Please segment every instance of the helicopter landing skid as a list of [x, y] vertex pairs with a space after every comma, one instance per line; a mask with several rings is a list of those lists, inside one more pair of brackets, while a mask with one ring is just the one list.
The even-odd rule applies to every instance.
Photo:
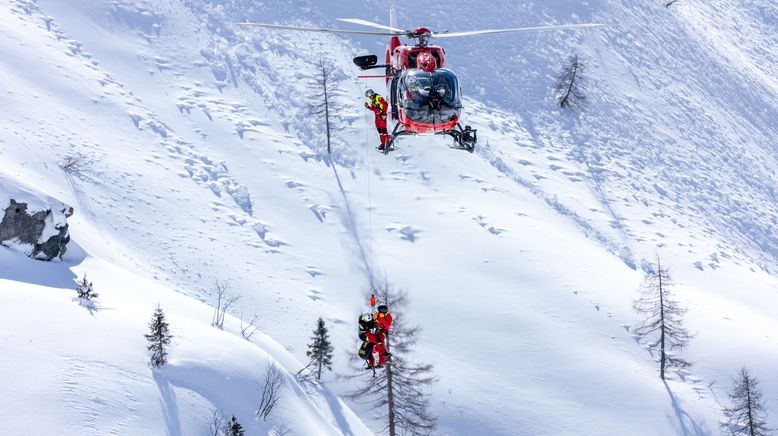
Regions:
[[450, 146], [450, 148], [468, 151], [469, 153], [473, 153], [477, 142], [477, 130], [470, 127], [472, 126], [466, 125], [463, 129], [459, 123], [457, 123], [456, 128], [450, 131], [440, 132], [443, 134], [453, 137], [455, 142]]
[[388, 154], [388, 152], [397, 149], [394, 145], [396, 139], [400, 136], [415, 135], [415, 132], [410, 132], [403, 130], [398, 130], [402, 125], [399, 123], [397, 123], [394, 128], [392, 133], [390, 142], [383, 150], [384, 154]]
[[[467, 124], [463, 129], [459, 123], [451, 130], [437, 132], [437, 134], [451, 136], [454, 140], [454, 144], [448, 146], [454, 150], [455, 149], [468, 151], [469, 153], [473, 153], [477, 142], [477, 130], [472, 128]], [[393, 130], [390, 143], [381, 151], [385, 154], [396, 149], [394, 145], [396, 139], [401, 136], [416, 135], [417, 133], [404, 130], [400, 130], [401, 124], [398, 123]]]

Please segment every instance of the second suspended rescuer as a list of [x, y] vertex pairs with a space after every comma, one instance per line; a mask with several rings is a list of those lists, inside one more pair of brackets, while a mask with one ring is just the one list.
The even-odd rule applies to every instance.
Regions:
[[[376, 313], [372, 314], [368, 312], [363, 314], [359, 320], [359, 337], [363, 342], [358, 353], [361, 358], [367, 360], [367, 368], [369, 369], [382, 367], [391, 360], [391, 355], [386, 348], [386, 335], [391, 327], [393, 318], [386, 305], [379, 305]], [[375, 361], [374, 353], [378, 353], [378, 362]]]
[[380, 94], [376, 93], [371, 89], [368, 89], [365, 93], [365, 96], [370, 100], [364, 103], [364, 106], [375, 114], [375, 126], [380, 136], [381, 144], [378, 149], [382, 151], [389, 145], [391, 138], [387, 130], [387, 112], [388, 106], [386, 101]]

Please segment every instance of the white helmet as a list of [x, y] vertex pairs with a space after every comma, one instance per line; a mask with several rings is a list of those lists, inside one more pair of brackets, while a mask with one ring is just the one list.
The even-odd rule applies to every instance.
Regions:
[[365, 95], [367, 98], [371, 98], [375, 93], [372, 89], [367, 89], [365, 93]]
[[373, 320], [373, 317], [371, 313], [367, 312], [366, 312], [362, 314], [360, 319], [365, 322], [369, 322]]

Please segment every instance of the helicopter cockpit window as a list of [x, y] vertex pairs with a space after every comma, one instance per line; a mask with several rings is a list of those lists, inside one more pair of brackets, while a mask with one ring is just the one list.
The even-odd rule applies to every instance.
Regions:
[[418, 70], [406, 70], [400, 78], [398, 89], [398, 101], [408, 117], [412, 120], [419, 123], [432, 124], [453, 121], [459, 114], [461, 107], [460, 87], [456, 75], [449, 70], [440, 68], [431, 73]]

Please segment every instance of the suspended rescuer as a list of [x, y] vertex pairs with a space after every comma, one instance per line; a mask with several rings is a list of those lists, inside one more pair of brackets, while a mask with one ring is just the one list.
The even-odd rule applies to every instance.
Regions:
[[386, 100], [379, 94], [375, 93], [372, 89], [368, 89], [365, 93], [365, 96], [370, 100], [364, 103], [364, 106], [375, 114], [375, 126], [380, 136], [381, 144], [377, 149], [382, 151], [389, 145], [391, 138], [387, 130], [387, 112], [388, 106]]
[[[359, 351], [359, 356], [367, 361], [368, 369], [376, 368], [380, 368], [391, 359], [391, 354], [386, 349], [385, 342], [387, 333], [391, 327], [392, 321], [392, 316], [388, 311], [387, 305], [379, 305], [376, 313], [372, 314], [368, 312], [362, 314], [359, 320], [359, 337], [363, 342]], [[378, 353], [378, 363], [375, 362], [374, 353]]]

